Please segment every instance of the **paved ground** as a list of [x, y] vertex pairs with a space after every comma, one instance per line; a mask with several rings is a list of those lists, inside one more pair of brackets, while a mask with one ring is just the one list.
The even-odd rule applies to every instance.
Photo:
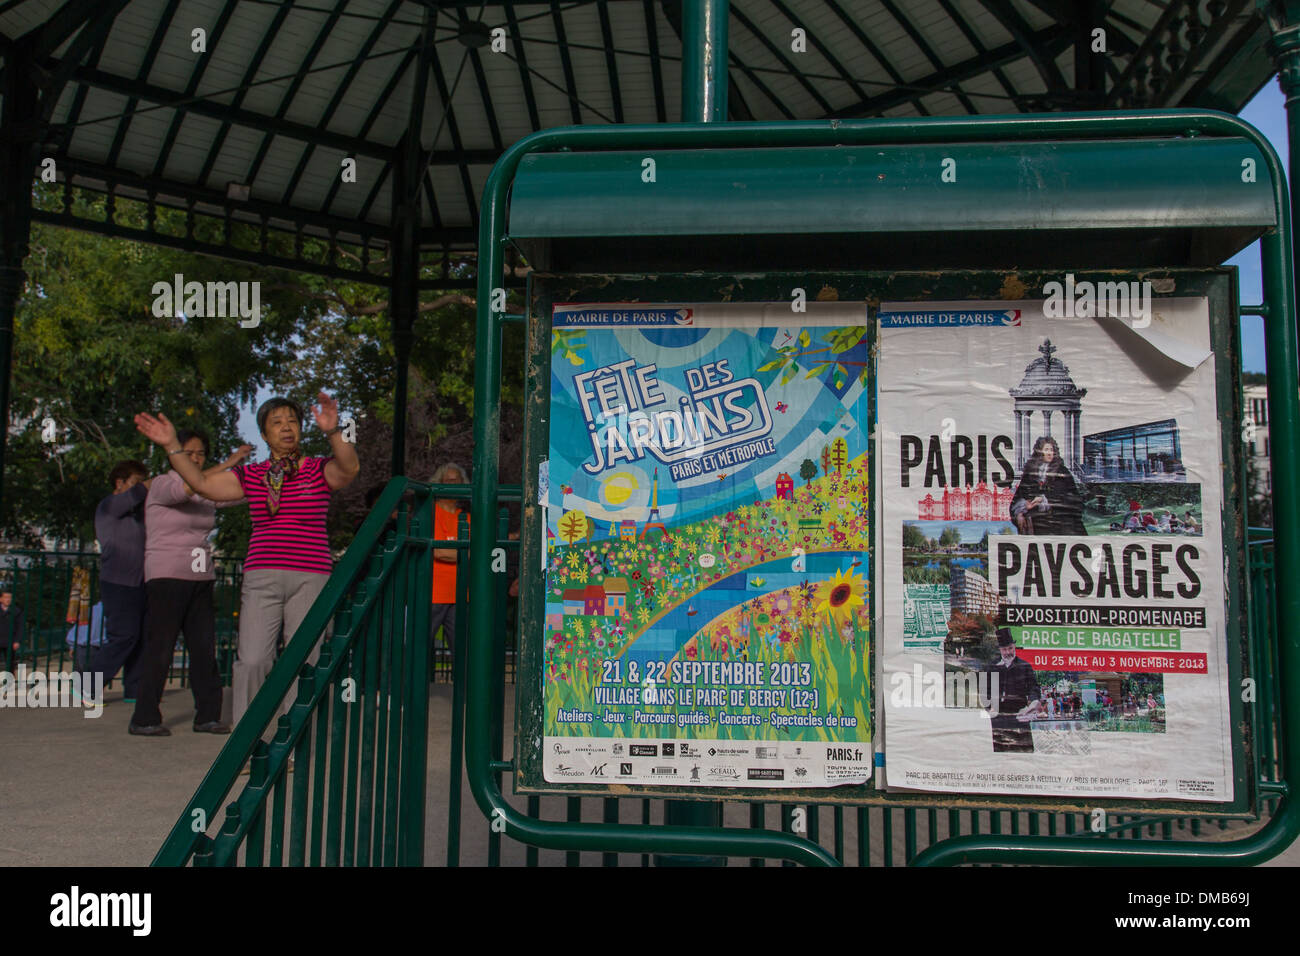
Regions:
[[[169, 738], [138, 738], [126, 734], [131, 707], [122, 701], [120, 692], [109, 691], [101, 719], [85, 719], [79, 710], [0, 710], [0, 866], [147, 866], [226, 739], [192, 732], [193, 706], [188, 690], [168, 690], [163, 703], [164, 718], [174, 735]], [[450, 686], [437, 683], [431, 690], [426, 860], [432, 866], [447, 862], [447, 793], [449, 776]], [[462, 783], [461, 863], [470, 865], [487, 863], [488, 829], [466, 786]], [[503, 865], [524, 865], [525, 847], [505, 839], [500, 852]], [[545, 819], [565, 819], [568, 808], [563, 798], [543, 798], [541, 813]], [[726, 804], [728, 826], [749, 826], [748, 804]], [[847, 811], [843, 837], [852, 862], [857, 839], [856, 812]], [[624, 800], [619, 808], [623, 822], [641, 822], [642, 800]], [[880, 844], [881, 810], [872, 811], [874, 840], [873, 864], [883, 863]], [[582, 819], [602, 820], [603, 800], [583, 799]], [[1233, 824], [1229, 830], [1206, 833], [1205, 839], [1233, 839], [1250, 829], [1246, 824]], [[1299, 842], [1268, 865], [1300, 865]], [[822, 843], [831, 846], [833, 822], [830, 809], [821, 810]], [[901, 814], [895, 811], [894, 860], [903, 859]], [[540, 865], [564, 865], [562, 852], [540, 851]], [[513, 689], [507, 691], [506, 733], [513, 724]], [[582, 865], [600, 865], [601, 854], [583, 853]], [[619, 865], [640, 865], [641, 856], [623, 854]], [[777, 807], [767, 807], [768, 825], [776, 826]], [[655, 803], [652, 821], [661, 822], [660, 805]], [[944, 814], [940, 814], [940, 836], [944, 836]], [[524, 798], [510, 798], [523, 810]], [[923, 844], [926, 834], [924, 821], [920, 825]]]

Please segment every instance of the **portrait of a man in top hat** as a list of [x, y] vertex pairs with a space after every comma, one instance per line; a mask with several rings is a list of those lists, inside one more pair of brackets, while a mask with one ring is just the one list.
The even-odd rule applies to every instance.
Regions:
[[1029, 720], [1041, 707], [1039, 685], [1032, 665], [1017, 656], [1015, 640], [1009, 628], [1003, 627], [997, 630], [999, 657], [989, 669], [996, 678], [997, 710], [991, 718], [993, 747], [993, 752], [1033, 752], [1034, 748]]

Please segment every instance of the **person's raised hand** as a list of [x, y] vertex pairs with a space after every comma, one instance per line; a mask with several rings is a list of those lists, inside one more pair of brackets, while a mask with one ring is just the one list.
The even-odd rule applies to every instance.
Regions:
[[249, 456], [254, 451], [254, 446], [247, 444], [242, 444], [234, 451], [230, 457], [231, 464], [237, 464]]
[[134, 416], [134, 422], [138, 431], [157, 444], [165, 448], [170, 444], [177, 441], [176, 428], [161, 412], [156, 418], [148, 413], [141, 413]]
[[321, 430], [327, 432], [336, 427], [338, 423], [338, 402], [322, 390], [317, 396], [318, 404], [312, 407], [314, 421]]

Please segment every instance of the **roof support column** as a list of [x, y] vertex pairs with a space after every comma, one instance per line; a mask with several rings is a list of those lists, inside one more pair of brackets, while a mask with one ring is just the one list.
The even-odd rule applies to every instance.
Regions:
[[681, 105], [683, 122], [725, 122], [727, 118], [728, 88], [728, 40], [729, 0], [682, 0], [682, 38], [683, 44]]
[[10, 50], [3, 73], [3, 112], [0, 116], [0, 426], [0, 503], [3, 499], [3, 480], [10, 408], [12, 355], [14, 320], [25, 281], [23, 263], [28, 251], [31, 217], [32, 172], [35, 152], [32, 140], [39, 126], [35, 121], [39, 105], [38, 91], [32, 81], [35, 72], [20, 52]]
[[[727, 122], [729, 0], [682, 0], [682, 88], [681, 92], [682, 122], [723, 123]], [[717, 828], [723, 825], [723, 804], [719, 801], [670, 801], [665, 801], [665, 824]], [[654, 863], [661, 866], [726, 866], [726, 857], [676, 856], [657, 854]]]
[[1300, 0], [1288, 0], [1274, 5], [1268, 19], [1274, 33], [1267, 47], [1277, 67], [1279, 85], [1286, 98], [1289, 155], [1288, 160], [1288, 177], [1293, 221], [1300, 204], [1300, 96]]
[[391, 472], [393, 476], [405, 474], [405, 453], [410, 355], [413, 342], [413, 329], [419, 306], [418, 288], [420, 251], [421, 185], [426, 157], [421, 138], [426, 96], [432, 62], [432, 28], [434, 15], [426, 7], [421, 49], [413, 70], [413, 83], [408, 128], [397, 148], [393, 171], [392, 201], [392, 231], [389, 309], [397, 367], [395, 383]]

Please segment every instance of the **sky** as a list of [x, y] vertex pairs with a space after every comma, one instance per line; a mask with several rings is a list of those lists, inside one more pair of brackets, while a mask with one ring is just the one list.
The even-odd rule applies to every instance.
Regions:
[[258, 393], [253, 403], [242, 408], [238, 423], [238, 430], [243, 441], [254, 445], [253, 459], [265, 457], [267, 450], [266, 443], [261, 437], [256, 424], [256, 408], [273, 394], [269, 388], [263, 387]]
[[[1284, 97], [1276, 81], [1271, 78], [1239, 115], [1258, 129], [1271, 143], [1286, 167], [1288, 163], [1288, 148]], [[1229, 260], [1229, 264], [1240, 268], [1240, 301], [1245, 304], [1259, 303], [1262, 298], [1262, 284], [1258, 241]], [[1265, 370], [1263, 326], [1263, 318], [1256, 316], [1242, 316], [1243, 370], [1261, 372]], [[265, 456], [266, 448], [256, 427], [255, 411], [259, 404], [273, 395], [270, 389], [262, 388], [253, 403], [242, 409], [238, 425], [241, 436], [256, 447], [256, 457]]]

